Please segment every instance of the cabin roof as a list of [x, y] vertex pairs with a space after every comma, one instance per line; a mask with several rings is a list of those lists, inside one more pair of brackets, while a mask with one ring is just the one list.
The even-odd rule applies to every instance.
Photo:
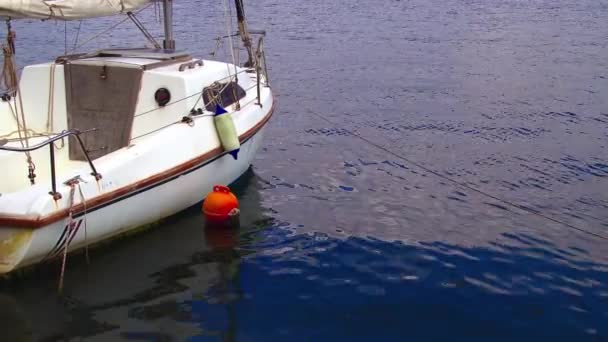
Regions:
[[99, 57], [126, 57], [143, 58], [147, 58], [161, 60], [168, 60], [189, 57], [189, 54], [183, 51], [168, 50], [162, 49], [157, 49], [142, 48], [138, 49], [107, 49], [101, 50], [97, 53]]
[[142, 68], [146, 69], [168, 65], [193, 59], [188, 53], [181, 51], [159, 49], [139, 48], [134, 49], [103, 49], [94, 53], [63, 56], [58, 58], [56, 62], [67, 62], [71, 64], [102, 65], [108, 65], [121, 66], [127, 68]]

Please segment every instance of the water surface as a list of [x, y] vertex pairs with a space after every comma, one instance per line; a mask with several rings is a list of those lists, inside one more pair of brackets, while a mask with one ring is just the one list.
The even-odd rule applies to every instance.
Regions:
[[[374, 0], [282, 2], [263, 0], [246, 4], [251, 27], [268, 29], [266, 44], [272, 82], [279, 108], [266, 132], [266, 141], [251, 170], [234, 186], [242, 205], [242, 225], [237, 231], [208, 229], [196, 206], [142, 234], [92, 251], [89, 266], [80, 255], [69, 259], [65, 296], [55, 295], [58, 270], [55, 266], [2, 286], [2, 331], [39, 340], [141, 341], [392, 340], [434, 341], [447, 340], [497, 341], [530, 340], [608, 340], [608, 241], [545, 219], [458, 186], [359, 140], [352, 131], [440, 174], [597, 235], [608, 237], [608, 23], [608, 5], [597, 1]], [[213, 37], [225, 33], [222, 3], [176, 2], [178, 44], [204, 57], [214, 49]], [[19, 63], [41, 62], [63, 53], [64, 23], [17, 23]], [[84, 48], [142, 44], [141, 34], [126, 24]], [[80, 42], [118, 20], [110, 18], [83, 24]], [[74, 39], [79, 23], [68, 23], [69, 46]], [[153, 12], [140, 15], [147, 24], [154, 25]]]

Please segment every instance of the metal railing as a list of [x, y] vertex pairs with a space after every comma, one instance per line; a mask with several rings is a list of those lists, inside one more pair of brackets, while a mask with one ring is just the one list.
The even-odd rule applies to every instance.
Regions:
[[56, 200], [61, 199], [61, 194], [57, 192], [56, 177], [55, 154], [54, 142], [70, 136], [74, 136], [78, 142], [92, 171], [91, 174], [98, 180], [102, 179], [102, 175], [98, 173], [80, 137], [80, 134], [96, 130], [96, 129], [89, 130], [82, 132], [75, 129], [66, 130], [38, 144], [27, 147], [22, 147], [0, 146], [0, 150], [25, 153], [40, 149], [48, 145], [49, 146], [50, 164], [51, 177], [52, 191], [48, 193]]
[[257, 93], [258, 105], [262, 108], [261, 97], [261, 76], [262, 70], [264, 76], [265, 82], [264, 86], [268, 87], [270, 86], [268, 78], [268, 73], [265, 55], [264, 46], [264, 40], [262, 35], [258, 41], [257, 49], [255, 54], [256, 58], [255, 66], [256, 70], [257, 86]]
[[[252, 73], [256, 72], [256, 81], [257, 95], [255, 100], [257, 100], [256, 105], [262, 107], [261, 98], [261, 86], [270, 87], [267, 64], [266, 63], [266, 58], [264, 48], [264, 37], [267, 31], [261, 30], [253, 30], [249, 29], [249, 34], [260, 35], [254, 55], [254, 62], [252, 66], [244, 65], [245, 69], [234, 74], [230, 74], [225, 78], [231, 78], [243, 72]], [[240, 36], [239, 32], [236, 33], [217, 37], [215, 49], [209, 54], [215, 58], [225, 38], [226, 39]], [[262, 74], [264, 77], [264, 81], [262, 85], [261, 78]], [[237, 60], [235, 64], [239, 64]], [[234, 100], [238, 102], [238, 98]]]

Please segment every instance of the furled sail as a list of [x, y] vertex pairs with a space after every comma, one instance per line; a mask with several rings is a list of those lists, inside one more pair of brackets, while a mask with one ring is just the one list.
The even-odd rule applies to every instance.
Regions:
[[0, 0], [0, 16], [5, 18], [9, 17], [14, 19], [21, 18], [72, 20], [100, 17], [124, 13], [135, 10], [144, 6], [154, 0]]

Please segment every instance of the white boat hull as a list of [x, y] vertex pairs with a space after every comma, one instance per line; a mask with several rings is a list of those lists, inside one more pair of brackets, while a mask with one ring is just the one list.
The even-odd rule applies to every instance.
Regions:
[[210, 161], [206, 161], [164, 181], [136, 191], [104, 205], [73, 217], [71, 229], [68, 225], [68, 219], [64, 219], [41, 228], [34, 229], [18, 228], [0, 229], [0, 240], [4, 244], [0, 257], [0, 273], [8, 273], [12, 270], [61, 256], [67, 246], [68, 253], [144, 226], [176, 213], [201, 201], [212, 189], [215, 184], [230, 184], [245, 172], [251, 164], [262, 140], [263, 128], [242, 144], [237, 161], [226, 153]]
[[[163, 48], [132, 18], [154, 47], [101, 49], [93, 52], [65, 54], [50, 62], [25, 66], [18, 75], [15, 68], [7, 68], [7, 90], [0, 101], [0, 164], [4, 168], [0, 180], [0, 275], [65, 254], [153, 223], [198, 203], [218, 184], [230, 184], [245, 172], [252, 162], [261, 142], [264, 128], [274, 111], [274, 98], [269, 84], [262, 36], [253, 45], [248, 37], [243, 16], [239, 16], [239, 33], [247, 47], [248, 61], [241, 67], [230, 42], [232, 63], [199, 59], [182, 50], [176, 50], [172, 33], [172, 4], [166, 1], [164, 5], [165, 33]], [[126, 4], [102, 6], [66, 3], [61, 14], [50, 16], [65, 20], [124, 13], [131, 8], [141, 8], [147, 0], [133, 0]], [[48, 17], [43, 6], [24, 6], [17, 4], [10, 11], [13, 17]], [[5, 57], [12, 58], [13, 49], [7, 49]], [[14, 38], [7, 37], [10, 47]]]

